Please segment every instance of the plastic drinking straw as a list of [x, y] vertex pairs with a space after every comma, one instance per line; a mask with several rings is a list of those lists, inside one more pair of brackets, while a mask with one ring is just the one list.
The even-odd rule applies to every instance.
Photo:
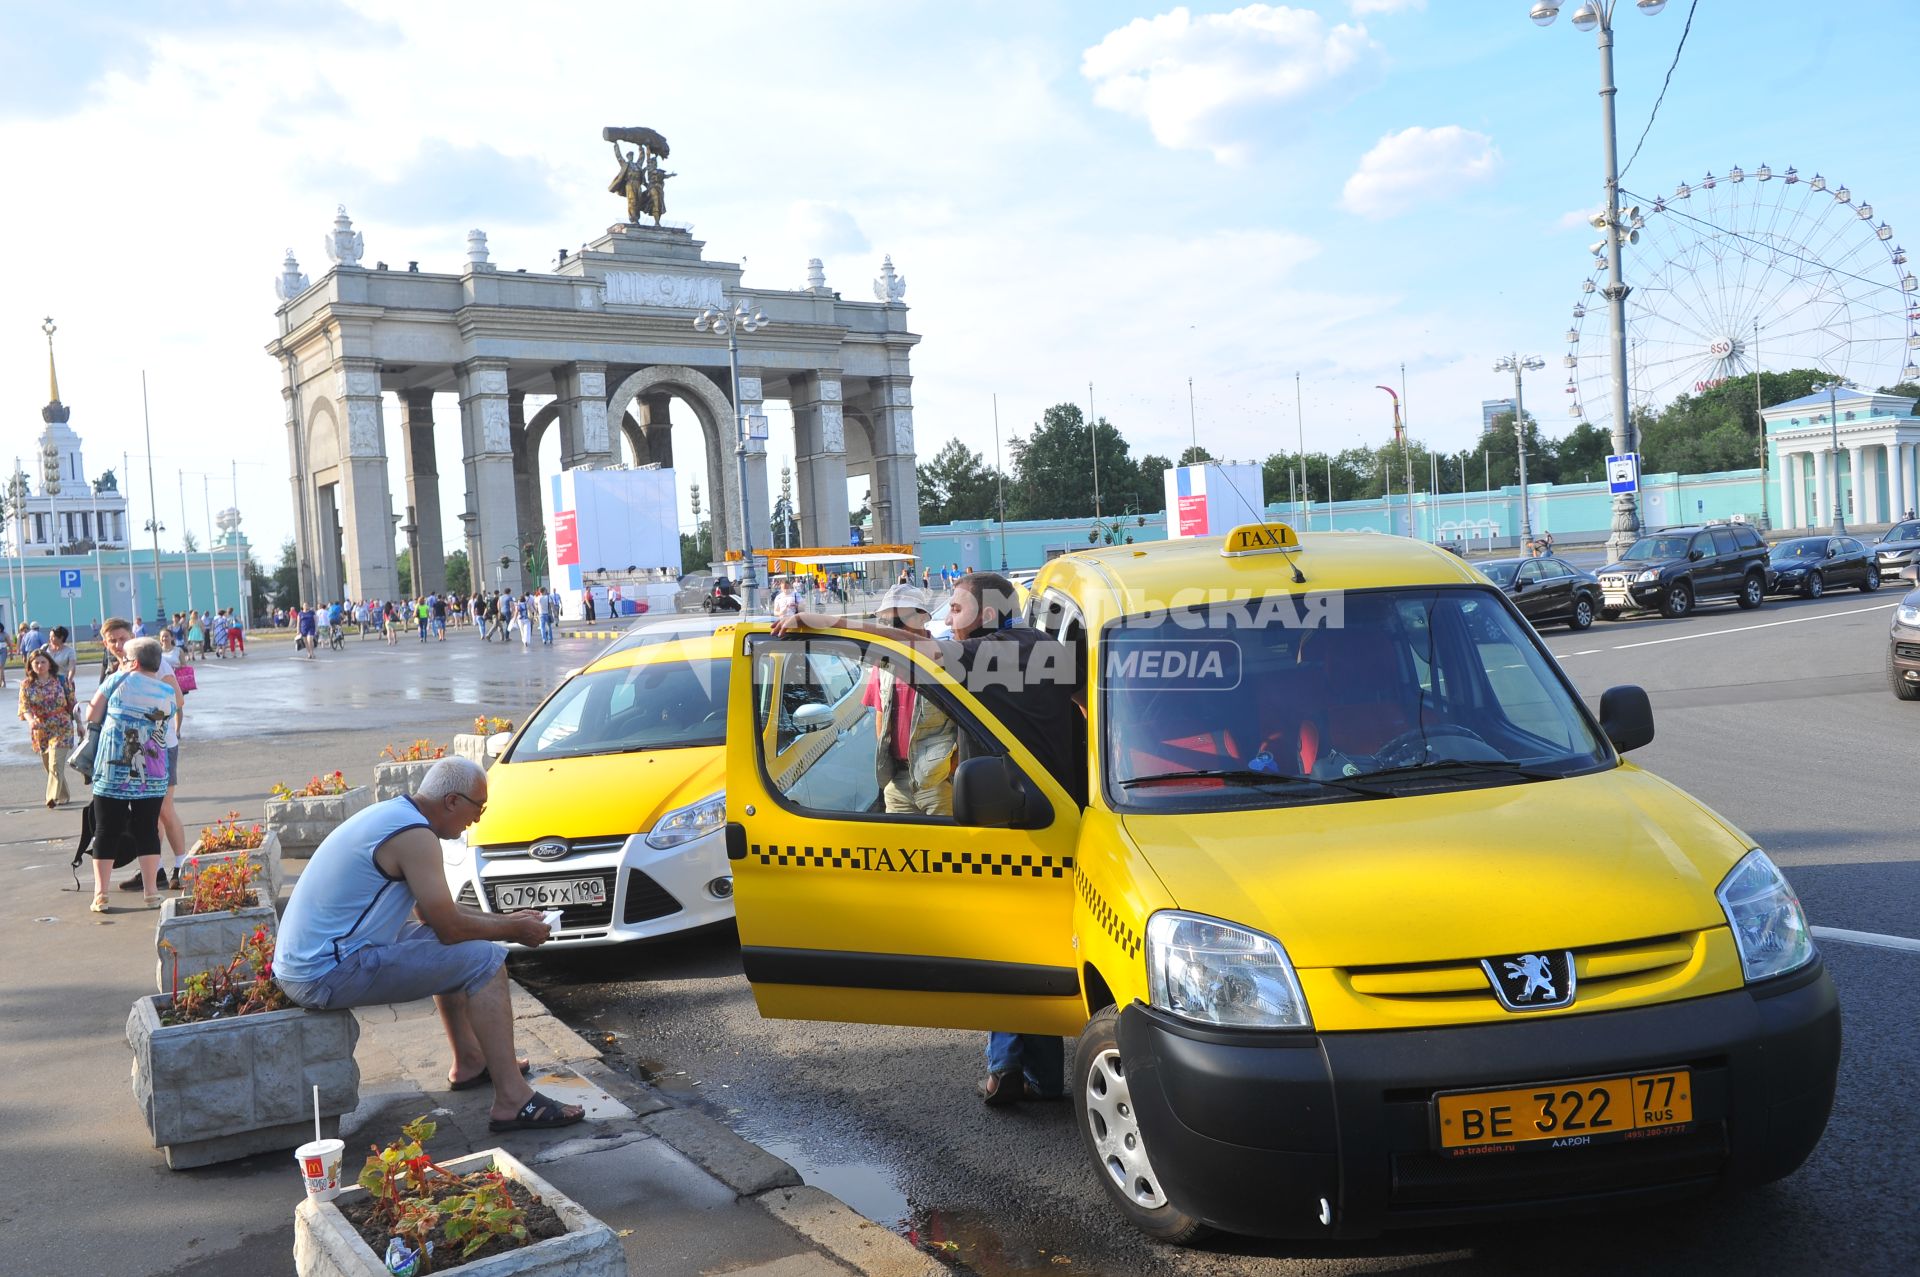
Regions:
[[315, 1138], [316, 1144], [322, 1140], [321, 1117], [319, 1103], [319, 1087], [316, 1083], [313, 1087], [313, 1097], [315, 1128]]

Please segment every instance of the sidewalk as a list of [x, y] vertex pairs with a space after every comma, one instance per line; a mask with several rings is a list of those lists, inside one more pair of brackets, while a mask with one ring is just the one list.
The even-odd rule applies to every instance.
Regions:
[[[8, 913], [0, 938], [0, 1136], [0, 1272], [124, 1276], [292, 1274], [298, 1178], [289, 1150], [196, 1170], [171, 1172], [151, 1143], [133, 1100], [124, 1026], [132, 999], [153, 990], [155, 913], [120, 891], [111, 914], [89, 914], [90, 891], [74, 892], [67, 870], [74, 814], [22, 806], [12, 794], [0, 839]], [[362, 1010], [360, 1106], [341, 1121], [348, 1152], [343, 1178], [356, 1175], [367, 1146], [395, 1138], [403, 1121], [431, 1112], [439, 1127], [427, 1150], [440, 1160], [496, 1145], [512, 1151], [622, 1236], [632, 1274], [745, 1274], [792, 1277], [850, 1273], [929, 1274], [946, 1271], [936, 1260], [802, 1180], [790, 1166], [701, 1113], [682, 1108], [603, 1064], [598, 1051], [515, 985], [516, 1037], [540, 1090], [588, 1108], [588, 1121], [557, 1132], [487, 1133], [488, 1090], [446, 1091], [447, 1048], [430, 1001]]]

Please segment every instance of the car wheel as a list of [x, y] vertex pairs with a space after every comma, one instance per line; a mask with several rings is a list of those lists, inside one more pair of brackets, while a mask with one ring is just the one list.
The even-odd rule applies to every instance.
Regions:
[[1575, 631], [1584, 631], [1593, 624], [1595, 610], [1592, 602], [1587, 596], [1577, 596], [1569, 623], [1570, 628]]
[[1868, 566], [1864, 580], [1861, 587], [1862, 591], [1870, 593], [1875, 592], [1880, 588], [1881, 582], [1880, 572], [1876, 563]]
[[1175, 1245], [1186, 1245], [1207, 1234], [1206, 1225], [1169, 1204], [1151, 1162], [1136, 1115], [1117, 1038], [1118, 1010], [1110, 1004], [1094, 1015], [1080, 1035], [1074, 1055], [1075, 1079], [1074, 1107], [1082, 1139], [1108, 1196], [1135, 1227], [1155, 1239]]
[[1822, 573], [1816, 570], [1809, 573], [1807, 580], [1803, 588], [1806, 596], [1810, 599], [1818, 599], [1824, 595], [1824, 578]]
[[1666, 617], [1678, 619], [1685, 616], [1692, 610], [1693, 596], [1690, 584], [1684, 581], [1673, 583], [1666, 594], [1661, 610]]
[[1920, 683], [1910, 682], [1904, 678], [1900, 669], [1895, 663], [1891, 649], [1889, 649], [1887, 660], [1888, 677], [1892, 690], [1898, 699], [1904, 701], [1920, 700]]
[[1751, 610], [1759, 607], [1764, 603], [1765, 589], [1764, 577], [1757, 572], [1747, 575], [1738, 599], [1739, 608]]

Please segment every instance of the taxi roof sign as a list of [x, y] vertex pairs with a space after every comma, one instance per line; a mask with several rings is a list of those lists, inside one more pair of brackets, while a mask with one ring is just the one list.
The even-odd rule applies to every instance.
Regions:
[[1282, 522], [1239, 525], [1228, 533], [1221, 551], [1222, 557], [1237, 557], [1256, 554], [1297, 552], [1300, 548], [1299, 536], [1290, 525]]

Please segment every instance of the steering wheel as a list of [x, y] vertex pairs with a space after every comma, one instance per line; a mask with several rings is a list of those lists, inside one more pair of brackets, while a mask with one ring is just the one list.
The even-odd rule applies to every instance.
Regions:
[[1384, 768], [1415, 766], [1433, 759], [1433, 743], [1437, 738], [1452, 737], [1477, 744], [1486, 751], [1478, 757], [1482, 761], [1496, 759], [1502, 756], [1477, 733], [1461, 725], [1449, 723], [1438, 723], [1427, 729], [1413, 729], [1395, 736], [1380, 747], [1373, 755], [1375, 762]]

